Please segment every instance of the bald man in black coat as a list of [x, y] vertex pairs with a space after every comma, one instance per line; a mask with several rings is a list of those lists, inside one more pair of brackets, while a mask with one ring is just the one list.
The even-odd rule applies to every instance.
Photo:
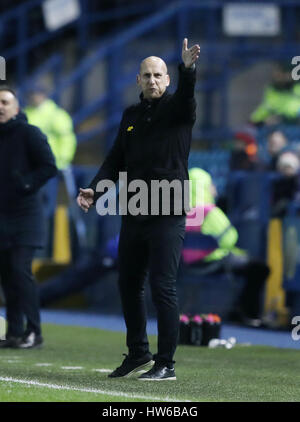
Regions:
[[[166, 64], [161, 58], [154, 56], [148, 57], [142, 61], [137, 79], [138, 85], [142, 91], [139, 103], [128, 108], [124, 112], [116, 140], [106, 159], [87, 189], [81, 189], [77, 201], [79, 206], [86, 212], [101, 195], [97, 188], [98, 183], [108, 179], [113, 182], [118, 181], [120, 172], [126, 172], [129, 182], [138, 180], [142, 182], [148, 195], [152, 181], [175, 181], [179, 187], [175, 202], [175, 192], [167, 201], [157, 195], [149, 195], [149, 209], [144, 213], [123, 215], [119, 246], [119, 285], [127, 332], [127, 346], [130, 352], [119, 367], [108, 376], [112, 378], [124, 377], [154, 364], [150, 370], [138, 378], [142, 380], [176, 380], [173, 357], [177, 345], [179, 316], [176, 289], [176, 277], [185, 230], [185, 211], [182, 201], [176, 201], [184, 188], [184, 181], [189, 179], [187, 165], [191, 141], [192, 129], [196, 116], [196, 104], [194, 96], [194, 90], [196, 79], [195, 63], [199, 56], [200, 48], [198, 43], [188, 49], [188, 40], [184, 39], [182, 49], [182, 62], [179, 66], [179, 79], [177, 89], [173, 95], [167, 92], [170, 81]], [[146, 313], [144, 297], [144, 283], [148, 272], [153, 301], [157, 309], [158, 335], [157, 353], [153, 357], [150, 352], [146, 329]], [[153, 205], [158, 205], [158, 213], [149, 212]], [[130, 205], [133, 191], [129, 191], [127, 204]], [[163, 212], [164, 201], [169, 208], [168, 214]]]

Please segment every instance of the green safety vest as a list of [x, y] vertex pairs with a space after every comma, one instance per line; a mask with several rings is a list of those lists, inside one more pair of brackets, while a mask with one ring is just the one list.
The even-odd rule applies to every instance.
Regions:
[[206, 216], [202, 224], [201, 229], [201, 233], [205, 235], [209, 235], [214, 237], [217, 241], [219, 247], [212, 252], [204, 258], [204, 261], [211, 261], [220, 260], [231, 252], [239, 254], [244, 254], [244, 252], [240, 249], [235, 246], [238, 239], [238, 235], [237, 231], [234, 226], [232, 226], [229, 220], [223, 211], [219, 207], [214, 207]]
[[257, 108], [251, 115], [251, 121], [254, 123], [264, 122], [267, 118], [273, 115], [279, 115], [285, 117], [283, 118], [290, 121], [297, 119], [300, 113], [300, 84], [295, 84], [291, 90], [283, 90], [281, 91], [276, 89], [272, 86], [269, 86], [265, 89], [262, 102]]
[[56, 164], [59, 169], [63, 169], [69, 166], [73, 159], [75, 154], [77, 143], [72, 120], [69, 114], [63, 109], [58, 106], [55, 102], [50, 99], [46, 99], [40, 106], [36, 107], [29, 106], [24, 109], [29, 123], [40, 128], [43, 133], [47, 136], [49, 144], [56, 159]]
[[[223, 211], [214, 205], [214, 199], [211, 192], [212, 179], [209, 173], [200, 168], [194, 167], [189, 170], [189, 177], [192, 183], [190, 193], [190, 206], [192, 210], [198, 208], [200, 213], [204, 218], [197, 228], [195, 227], [192, 234], [193, 237], [199, 233], [199, 239], [201, 233], [201, 241], [193, 243], [192, 249], [198, 249], [200, 257], [200, 250], [203, 246], [203, 261], [210, 261], [219, 260], [223, 258], [231, 252], [238, 254], [245, 254], [245, 252], [235, 246], [238, 239], [238, 235], [237, 231]], [[207, 249], [204, 237], [215, 239], [215, 247]], [[195, 181], [199, 182], [200, 191], [197, 192]], [[186, 236], [189, 237], [189, 230], [186, 226]], [[188, 248], [187, 241], [184, 247]], [[203, 210], [203, 214], [201, 214], [200, 208]]]

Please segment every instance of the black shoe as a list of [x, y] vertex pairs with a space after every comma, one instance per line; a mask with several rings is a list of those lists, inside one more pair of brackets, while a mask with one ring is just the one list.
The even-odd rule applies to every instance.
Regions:
[[120, 367], [116, 368], [112, 373], [108, 375], [108, 377], [113, 378], [130, 376], [132, 374], [142, 370], [146, 370], [155, 363], [152, 359], [152, 355], [151, 353], [147, 353], [147, 354], [140, 358], [134, 359], [124, 354], [125, 358]]
[[22, 337], [15, 337], [11, 336], [4, 340], [1, 340], [0, 343], [0, 348], [18, 348], [20, 344], [22, 341]]
[[176, 380], [175, 369], [173, 368], [169, 368], [166, 366], [155, 364], [152, 369], [138, 377], [139, 380], [148, 380], [152, 381], [169, 380]]
[[40, 335], [38, 335], [33, 332], [30, 333], [24, 336], [21, 342], [17, 347], [21, 349], [28, 349], [37, 348], [41, 348], [43, 344], [43, 337]]

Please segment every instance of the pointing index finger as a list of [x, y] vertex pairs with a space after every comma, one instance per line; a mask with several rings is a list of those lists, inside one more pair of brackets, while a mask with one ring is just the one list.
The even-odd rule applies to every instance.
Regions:
[[188, 40], [187, 38], [184, 38], [183, 43], [183, 50], [187, 50]]

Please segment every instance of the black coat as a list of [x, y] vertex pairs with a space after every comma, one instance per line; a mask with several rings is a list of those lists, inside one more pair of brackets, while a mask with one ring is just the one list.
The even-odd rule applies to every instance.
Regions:
[[57, 171], [54, 158], [45, 135], [36, 127], [28, 124], [24, 113], [20, 114], [6, 123], [0, 124], [0, 249], [20, 245], [39, 247], [43, 245], [43, 234], [44, 230], [43, 209], [39, 190], [48, 179], [56, 175]]
[[[117, 137], [111, 150], [89, 187], [96, 191], [96, 185], [101, 180], [108, 179], [116, 182], [119, 177], [119, 172], [126, 170], [129, 184], [132, 179], [140, 179], [145, 181], [150, 188], [150, 180], [178, 180], [182, 182], [189, 179], [188, 174], [188, 162], [192, 133], [192, 128], [196, 118], [196, 104], [194, 96], [194, 89], [196, 78], [196, 70], [186, 69], [182, 63], [179, 67], [179, 79], [176, 92], [171, 95], [166, 91], [160, 98], [150, 101], [141, 97], [140, 103], [127, 108], [123, 114]], [[95, 193], [95, 201], [102, 195]], [[173, 199], [171, 195], [171, 209]]]

